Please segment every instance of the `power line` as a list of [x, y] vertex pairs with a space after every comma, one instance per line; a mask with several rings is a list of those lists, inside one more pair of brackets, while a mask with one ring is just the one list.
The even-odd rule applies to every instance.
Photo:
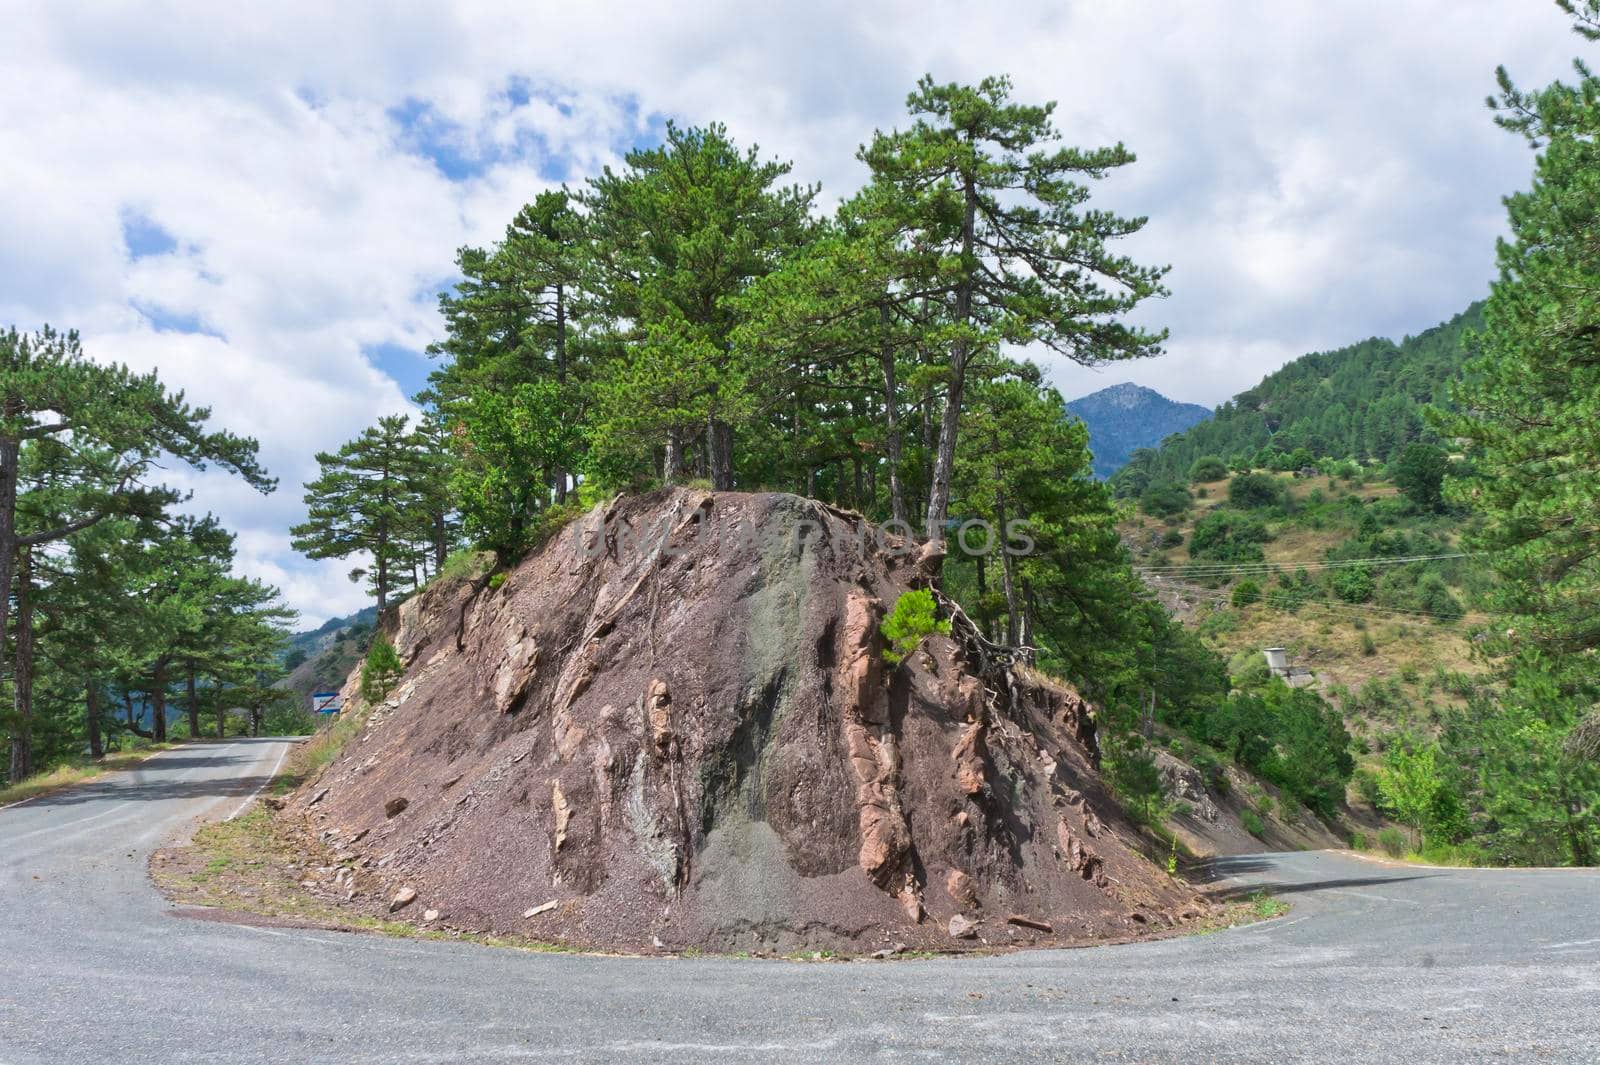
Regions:
[[1270, 573], [1291, 569], [1317, 570], [1373, 566], [1403, 565], [1412, 563], [1472, 557], [1471, 553], [1455, 552], [1442, 554], [1407, 556], [1394, 556], [1314, 562], [1290, 563], [1264, 561], [1243, 563], [1194, 563], [1157, 566], [1135, 565], [1131, 567], [1138, 572], [1156, 576], [1173, 575], [1217, 576], [1232, 574], [1255, 574]]
[[[1459, 616], [1423, 610], [1383, 607], [1367, 604], [1356, 605], [1332, 604], [1324, 600], [1312, 598], [1301, 599], [1279, 593], [1263, 593], [1261, 603], [1281, 609], [1302, 606], [1316, 607], [1336, 616], [1365, 620], [1368, 613], [1375, 612], [1413, 618], [1452, 622], [1472, 617], [1488, 618], [1480, 612], [1465, 611]], [[1212, 603], [1231, 604], [1230, 596], [1222, 593], [1195, 593], [1192, 598]]]

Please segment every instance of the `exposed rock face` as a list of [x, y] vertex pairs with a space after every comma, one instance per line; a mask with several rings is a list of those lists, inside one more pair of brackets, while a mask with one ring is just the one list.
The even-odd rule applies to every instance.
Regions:
[[1194, 817], [1204, 822], [1214, 824], [1219, 820], [1220, 812], [1208, 790], [1204, 779], [1198, 770], [1163, 751], [1157, 751], [1156, 761], [1168, 794], [1190, 805]]
[[[891, 943], [947, 949], [973, 913], [1030, 915], [1012, 923], [1008, 943], [1118, 935], [1169, 923], [1191, 895], [1127, 845], [1132, 834], [1099, 782], [1093, 712], [1076, 694], [1037, 675], [985, 683], [956, 642], [935, 635], [895, 670], [885, 667], [878, 624], [897, 596], [937, 571], [937, 554], [881, 539], [861, 517], [792, 496], [676, 491], [619, 499], [576, 522], [491, 589], [486, 582], [430, 588], [387, 621], [408, 672], [392, 698], [374, 712], [365, 731], [294, 804], [320, 826], [335, 829], [379, 876], [410, 885], [462, 926], [526, 932], [529, 899], [552, 899], [536, 926], [539, 936], [604, 948], [833, 949], [870, 951]], [[408, 796], [406, 817], [385, 818], [385, 800]]]

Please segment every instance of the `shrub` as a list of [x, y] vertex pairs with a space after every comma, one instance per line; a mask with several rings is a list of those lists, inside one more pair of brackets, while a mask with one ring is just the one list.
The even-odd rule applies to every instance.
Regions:
[[1448, 467], [1448, 456], [1442, 449], [1429, 444], [1414, 442], [1409, 444], [1390, 466], [1390, 475], [1408, 501], [1423, 511], [1438, 512], [1444, 509], [1442, 486]]
[[1164, 532], [1160, 541], [1161, 546], [1167, 548], [1173, 548], [1181, 545], [1184, 541], [1184, 537], [1181, 531], [1177, 529], [1169, 529]]
[[1239, 582], [1232, 591], [1231, 602], [1233, 606], [1238, 607], [1248, 606], [1259, 601], [1261, 597], [1261, 590], [1258, 583], [1250, 579], [1246, 579]]
[[1161, 821], [1166, 794], [1164, 782], [1152, 752], [1141, 748], [1126, 750], [1107, 762], [1107, 772], [1111, 783], [1129, 816], [1142, 824], [1153, 826]]
[[1260, 545], [1271, 538], [1266, 526], [1259, 518], [1234, 511], [1215, 510], [1196, 523], [1190, 538], [1190, 554], [1196, 559], [1227, 562], [1238, 561], [1258, 561], [1265, 558]]
[[1376, 654], [1377, 648], [1375, 643], [1370, 633], [1363, 632], [1361, 638], [1361, 653], [1365, 656], [1371, 656]]
[[1228, 473], [1227, 464], [1218, 456], [1204, 456], [1195, 460], [1189, 471], [1189, 478], [1192, 483], [1219, 481], [1227, 477]]
[[1349, 843], [1350, 849], [1360, 851], [1368, 849], [1369, 842], [1365, 834], [1358, 830], [1351, 832]]
[[879, 627], [888, 645], [884, 651], [884, 659], [894, 667], [916, 649], [926, 637], [935, 633], [949, 636], [951, 629], [950, 622], [937, 620], [935, 610], [936, 606], [931, 590], [919, 589], [906, 592], [899, 596], [893, 608]]
[[1364, 767], [1355, 771], [1352, 779], [1356, 792], [1365, 803], [1375, 809], [1380, 809], [1382, 798], [1376, 774], [1370, 769]]
[[1263, 820], [1254, 810], [1247, 807], [1240, 812], [1240, 820], [1242, 825], [1248, 833], [1258, 838], [1262, 838], [1266, 830]]
[[1146, 514], [1158, 517], [1171, 517], [1187, 512], [1192, 502], [1190, 494], [1184, 487], [1172, 481], [1159, 481], [1150, 485], [1140, 497], [1139, 506]]
[[1406, 837], [1399, 829], [1391, 826], [1383, 829], [1377, 835], [1377, 842], [1380, 849], [1390, 857], [1397, 858], [1404, 856], [1408, 848]]
[[438, 573], [436, 578], [445, 581], [475, 581], [491, 568], [494, 562], [493, 553], [468, 548], [455, 551], [448, 555]]
[[1335, 571], [1331, 580], [1334, 592], [1344, 601], [1350, 603], [1364, 603], [1372, 597], [1374, 590], [1374, 581], [1369, 568], [1363, 565], [1350, 567]]
[[1233, 477], [1229, 484], [1229, 504], [1241, 509], [1259, 509], [1278, 505], [1285, 499], [1282, 485], [1277, 479], [1267, 474], [1242, 473]]
[[362, 667], [360, 690], [364, 700], [370, 704], [385, 700], [404, 672], [404, 667], [388, 638], [380, 632], [373, 641]]

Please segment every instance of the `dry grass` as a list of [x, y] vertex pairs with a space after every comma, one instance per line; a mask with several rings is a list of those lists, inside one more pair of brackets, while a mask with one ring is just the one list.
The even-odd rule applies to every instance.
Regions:
[[174, 743], [140, 745], [132, 750], [112, 753], [97, 761], [85, 758], [73, 760], [48, 772], [35, 775], [0, 789], [0, 806], [26, 801], [52, 791], [85, 783], [106, 773], [131, 768], [153, 755], [179, 745]]

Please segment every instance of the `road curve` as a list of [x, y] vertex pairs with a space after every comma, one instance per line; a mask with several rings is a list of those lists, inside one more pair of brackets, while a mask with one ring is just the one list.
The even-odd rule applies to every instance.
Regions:
[[285, 740], [193, 744], [155, 757], [139, 768], [0, 811], [0, 1064], [149, 1062], [561, 1062], [1132, 1061], [1594, 1062], [1600, 1054], [1600, 875], [1592, 871], [1440, 870], [1383, 865], [1332, 852], [1249, 856], [1220, 863], [1224, 878], [1273, 886], [1295, 905], [1287, 918], [1210, 935], [1125, 946], [962, 959], [816, 964], [716, 959], [636, 959], [569, 956], [292, 929], [261, 929], [175, 917], [146, 880], [146, 858], [158, 843], [203, 816], [224, 816], [247, 801], [283, 759]]

